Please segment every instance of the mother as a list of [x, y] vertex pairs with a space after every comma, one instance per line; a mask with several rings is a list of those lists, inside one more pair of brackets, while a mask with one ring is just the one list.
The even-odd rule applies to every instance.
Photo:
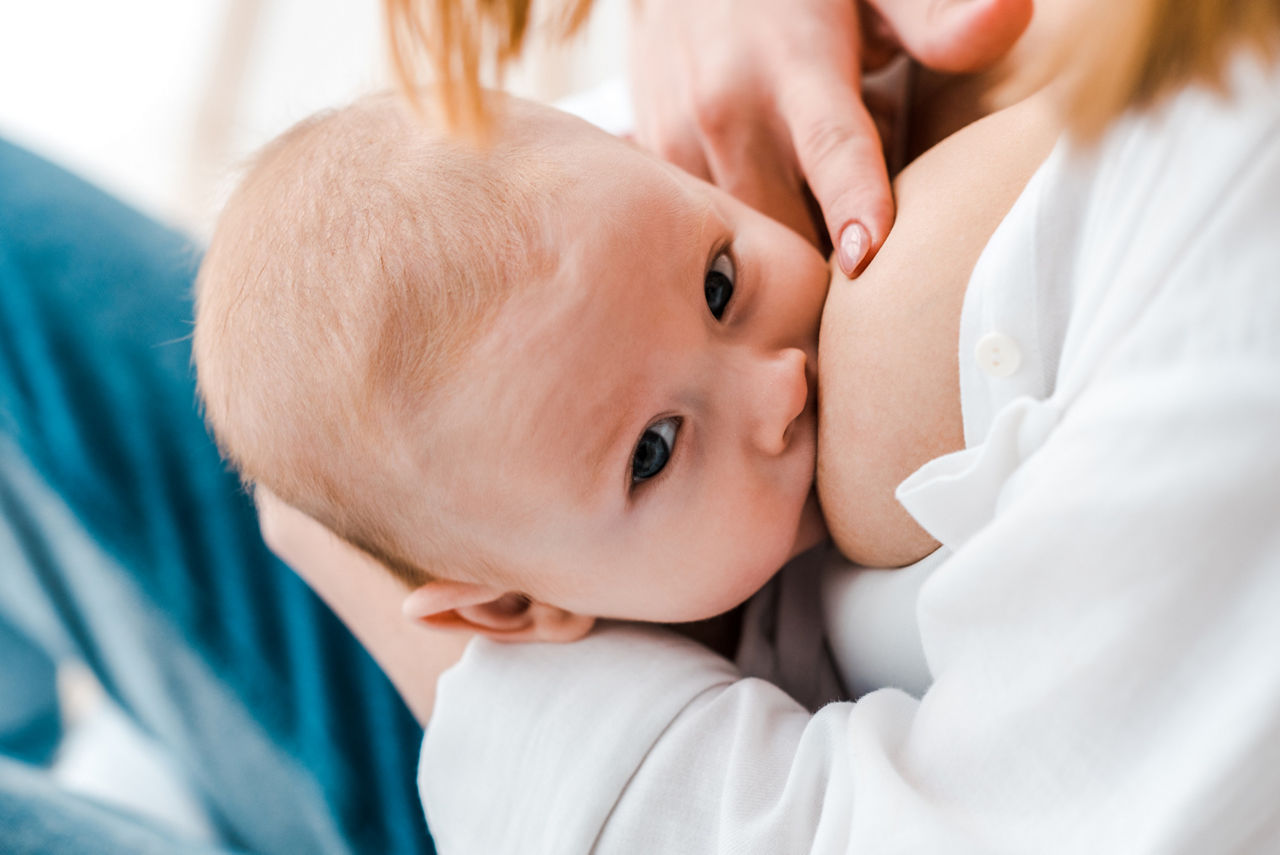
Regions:
[[[1203, 105], [1147, 138], [1144, 123], [1097, 159], [1062, 151], [1015, 223], [1056, 240], [1036, 245], [1093, 265], [1055, 266], [1036, 296], [1091, 301], [1090, 320], [1033, 353], [1053, 388], [1024, 390], [983, 379], [962, 416], [976, 453], [944, 457], [916, 483], [914, 517], [957, 553], [926, 591], [921, 624], [936, 683], [921, 703], [890, 692], [810, 718], [767, 689], [730, 681], [718, 662], [643, 634], [610, 633], [564, 650], [474, 648], [446, 690], [428, 748], [428, 803], [461, 852], [503, 852], [501, 844], [463, 836], [500, 828], [516, 850], [581, 851], [598, 838], [582, 793], [600, 793], [604, 779], [587, 761], [644, 755], [644, 734], [601, 731], [593, 692], [662, 738], [627, 786], [589, 804], [611, 819], [599, 846], [690, 852], [743, 843], [780, 852], [856, 843], [923, 850], [1085, 848], [1080, 837], [1116, 848], [1266, 848], [1275, 828], [1249, 795], [1275, 792], [1274, 676], [1254, 670], [1253, 649], [1274, 649], [1274, 511], [1280, 474], [1270, 440], [1277, 422], [1274, 289], [1259, 288], [1276, 258], [1258, 252], [1274, 229], [1275, 123], [1254, 133], [1255, 150], [1226, 151], [1219, 173], [1200, 162], [1202, 135], [1218, 127], [1239, 144], [1250, 132], [1227, 110]], [[158, 262], [183, 255], [181, 244], [19, 152], [5, 150], [3, 278], [3, 502], [18, 561], [2, 577], [4, 617], [52, 649], [79, 648], [121, 700], [176, 748], [211, 801], [228, 839], [259, 851], [416, 851], [426, 847], [407, 781], [416, 731], [376, 672], [301, 586], [265, 556], [191, 409], [184, 347], [164, 348], [187, 315], [183, 267]], [[17, 851], [163, 851], [165, 838], [48, 790], [39, 776], [6, 761], [0, 768], [0, 818]], [[539, 768], [533, 785], [492, 762], [522, 754], [489, 742], [486, 766], [431, 763], [432, 752], [479, 735], [461, 721], [479, 710], [511, 716], [482, 735], [528, 749], [530, 729], [558, 714], [569, 739], [598, 731], [612, 751], [598, 759], [543, 743], [540, 757], [573, 759], [571, 768]], [[449, 649], [377, 614], [354, 623], [422, 716]], [[341, 580], [364, 578], [325, 569], [349, 559], [278, 507], [264, 517], [277, 542], [342, 610]], [[969, 293], [1006, 292], [976, 305], [977, 318], [1024, 347], [1027, 341], [992, 306], [1015, 306], [1022, 268], [1001, 269], [1029, 240], [1006, 227]], [[1130, 187], [1178, 196], [1163, 207], [1194, 221], [1194, 231], [1158, 219], [1146, 233], [1115, 231]], [[1177, 154], [1194, 154], [1171, 188], [1166, 172], [1123, 160], [1124, 152]], [[1116, 304], [1137, 272], [1153, 269], [1164, 289]], [[889, 312], [873, 279], [843, 295]], [[513, 810], [509, 823], [466, 821], [499, 803]], [[894, 472], [850, 476], [881, 497]], [[519, 673], [533, 679], [549, 708], [530, 707]], [[723, 793], [726, 810], [690, 811], [707, 792]], [[1227, 28], [1273, 36], [1277, 22], [1268, 18]], [[568, 795], [551, 816], [535, 794]], [[767, 718], [763, 741], [733, 742]], [[873, 427], [854, 431], [851, 446], [878, 441]], [[641, 658], [663, 693], [636, 679]], [[960, 393], [975, 377], [973, 364], [960, 363]], [[867, 459], [837, 448], [826, 459]], [[1125, 252], [1150, 234], [1140, 258]], [[116, 301], [127, 282], [137, 302]], [[794, 768], [791, 787], [771, 783]], [[526, 657], [551, 658], [534, 671]]]

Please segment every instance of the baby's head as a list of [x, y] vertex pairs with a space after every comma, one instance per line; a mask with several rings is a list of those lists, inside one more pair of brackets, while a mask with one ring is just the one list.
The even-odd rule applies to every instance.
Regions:
[[389, 95], [305, 121], [266, 148], [225, 208], [200, 274], [194, 351], [206, 413], [221, 447], [248, 483], [268, 489], [379, 560], [414, 590], [412, 612], [438, 625], [463, 625], [506, 638], [565, 638], [584, 632], [593, 616], [660, 621], [694, 620], [721, 613], [756, 591], [788, 558], [818, 541], [823, 530], [814, 494], [816, 334], [829, 274], [821, 257], [801, 238], [705, 184], [561, 112], [495, 95], [498, 119], [489, 148], [479, 151], [433, 130]]

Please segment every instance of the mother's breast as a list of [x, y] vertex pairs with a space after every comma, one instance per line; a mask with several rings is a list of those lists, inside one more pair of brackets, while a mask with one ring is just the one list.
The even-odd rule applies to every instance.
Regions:
[[819, 495], [836, 545], [853, 561], [874, 566], [897, 566], [917, 560], [937, 546], [896, 501], [893, 490], [906, 477], [933, 458], [964, 447], [957, 354], [961, 310], [968, 281], [982, 249], [1058, 136], [1057, 121], [1040, 95], [966, 126], [919, 157], [896, 178], [897, 221], [878, 254], [858, 279], [851, 282], [835, 271], [823, 317], [819, 345]]
[[937, 546], [893, 497], [896, 486], [924, 462], [963, 446], [955, 349], [958, 332], [958, 306], [927, 288], [922, 278], [898, 281], [893, 249], [887, 241], [881, 253], [859, 280], [849, 281], [836, 271], [826, 305], [819, 342], [819, 444], [817, 478], [819, 495], [830, 531], [841, 551], [854, 562], [872, 566], [898, 566], [916, 561]]

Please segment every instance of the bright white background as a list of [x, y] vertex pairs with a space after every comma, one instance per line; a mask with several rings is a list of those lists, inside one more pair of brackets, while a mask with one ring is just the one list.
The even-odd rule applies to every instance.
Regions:
[[[380, 2], [373, 0], [0, 0], [0, 134], [67, 166], [154, 215], [204, 235], [238, 163], [266, 140], [315, 109], [339, 104], [370, 89], [389, 85]], [[567, 51], [534, 50], [527, 63], [508, 77], [508, 88], [547, 101], [622, 73], [625, 54], [625, 0], [598, 0], [589, 28]]]

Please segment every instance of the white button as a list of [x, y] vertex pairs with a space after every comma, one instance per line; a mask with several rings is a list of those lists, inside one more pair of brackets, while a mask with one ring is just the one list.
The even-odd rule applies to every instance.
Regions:
[[978, 341], [975, 350], [975, 358], [980, 368], [988, 375], [994, 377], [1008, 377], [1015, 373], [1020, 366], [1022, 357], [1016, 341], [1001, 333], [993, 332], [985, 335]]

